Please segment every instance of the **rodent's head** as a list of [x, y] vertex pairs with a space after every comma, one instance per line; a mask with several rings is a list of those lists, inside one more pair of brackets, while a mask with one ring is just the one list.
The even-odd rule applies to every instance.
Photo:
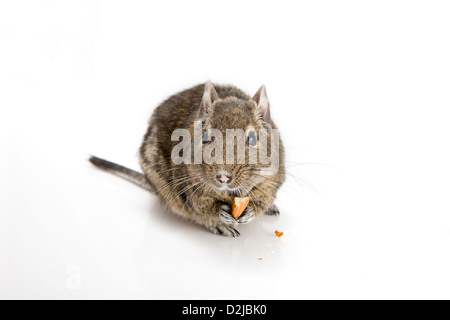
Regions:
[[[269, 179], [284, 180], [283, 151], [277, 130], [271, 120], [269, 102], [264, 84], [252, 98], [242, 99], [232, 95], [220, 99], [212, 83], [209, 80], [205, 87], [203, 96], [198, 113], [197, 132], [200, 132], [200, 122], [201, 124], [201, 139], [193, 142], [201, 144], [202, 152], [202, 163], [188, 166], [192, 174], [199, 176], [206, 185], [217, 192], [227, 191], [236, 195], [246, 194], [259, 184]], [[263, 147], [267, 148], [266, 159], [262, 159], [260, 152]]]

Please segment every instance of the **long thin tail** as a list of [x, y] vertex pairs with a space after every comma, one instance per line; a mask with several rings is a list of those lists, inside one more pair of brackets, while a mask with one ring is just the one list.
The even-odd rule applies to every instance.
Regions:
[[94, 156], [91, 156], [89, 159], [90, 162], [97, 167], [105, 171], [109, 172], [127, 180], [149, 191], [154, 191], [147, 179], [143, 174], [120, 165], [111, 162]]

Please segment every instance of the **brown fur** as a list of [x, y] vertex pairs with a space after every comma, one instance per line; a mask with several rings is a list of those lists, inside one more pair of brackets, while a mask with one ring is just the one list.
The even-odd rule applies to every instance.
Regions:
[[[222, 210], [228, 212], [234, 196], [250, 196], [251, 201], [246, 211], [258, 216], [264, 213], [271, 214], [280, 213], [273, 203], [275, 199], [277, 191], [284, 181], [284, 151], [280, 140], [279, 151], [280, 166], [277, 174], [268, 176], [262, 176], [258, 173], [261, 166], [257, 165], [249, 165], [247, 156], [245, 164], [222, 165], [216, 164], [186, 164], [174, 165], [171, 159], [171, 151], [178, 141], [171, 141], [171, 133], [178, 128], [189, 129], [192, 138], [194, 134], [193, 122], [198, 119], [200, 106], [206, 84], [202, 84], [174, 95], [161, 104], [155, 111], [150, 120], [148, 129], [140, 149], [140, 163], [146, 177], [155, 189], [160, 201], [176, 213], [192, 220], [204, 226], [215, 233], [234, 236], [239, 235], [231, 223], [225, 223], [218, 218]], [[214, 86], [219, 99], [214, 101], [204, 122], [204, 127], [219, 129], [225, 138], [225, 129], [246, 129], [250, 126], [256, 129], [265, 127], [264, 120], [258, 116], [257, 103], [242, 91], [232, 86]], [[212, 186], [216, 173], [222, 166], [236, 177], [236, 183], [243, 187], [238, 193], [226, 191], [219, 191]], [[275, 123], [271, 122], [271, 127], [276, 129]]]
[[[260, 100], [261, 96], [267, 98], [263, 85], [252, 98], [234, 86], [214, 86], [209, 82], [183, 91], [172, 96], [162, 103], [154, 112], [151, 118], [139, 152], [141, 165], [144, 175], [108, 161], [94, 157], [89, 158], [91, 162], [98, 167], [125, 178], [155, 193], [162, 204], [175, 213], [198, 223], [215, 233], [230, 236], [238, 236], [239, 232], [233, 227], [239, 223], [248, 223], [256, 216], [263, 214], [276, 215], [280, 212], [273, 203], [278, 190], [285, 180], [284, 150], [280, 140], [279, 150], [272, 150], [279, 155], [279, 168], [277, 174], [262, 176], [259, 171], [265, 165], [249, 164], [248, 151], [249, 147], [246, 143], [245, 164], [237, 164], [237, 143], [235, 147], [235, 164], [183, 164], [176, 165], [172, 162], [171, 151], [178, 141], [171, 141], [172, 131], [182, 128], [189, 130], [192, 141], [194, 136], [194, 120], [202, 119], [204, 130], [212, 128], [221, 130], [225, 143], [226, 137], [226, 129], [250, 129], [257, 130], [261, 128], [276, 129], [275, 125], [271, 119], [268, 100]], [[234, 176], [232, 191], [219, 191], [214, 185], [217, 172], [223, 168]], [[236, 221], [231, 215], [231, 203], [235, 196], [250, 196], [250, 202], [243, 214]], [[267, 152], [271, 152], [269, 135]], [[222, 152], [225, 158], [226, 149]]]

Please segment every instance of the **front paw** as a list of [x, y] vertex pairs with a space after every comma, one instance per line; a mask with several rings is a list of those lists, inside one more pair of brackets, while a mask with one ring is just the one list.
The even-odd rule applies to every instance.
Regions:
[[229, 225], [225, 224], [219, 224], [215, 226], [212, 231], [216, 234], [229, 237], [236, 237], [240, 236], [240, 233], [233, 227]]
[[219, 220], [226, 224], [233, 224], [237, 222], [235, 218], [232, 216], [231, 211], [232, 211], [230, 206], [225, 204], [223, 205], [222, 205], [220, 210], [219, 213]]
[[237, 220], [238, 223], [245, 224], [250, 223], [255, 217], [255, 213], [253, 209], [249, 206], [247, 206], [243, 213]]

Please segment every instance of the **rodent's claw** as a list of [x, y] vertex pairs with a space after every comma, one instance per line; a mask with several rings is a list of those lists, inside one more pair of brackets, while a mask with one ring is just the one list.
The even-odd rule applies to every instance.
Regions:
[[237, 237], [241, 235], [240, 234], [236, 229], [229, 225], [221, 224], [219, 225], [217, 225], [213, 231], [216, 235], [217, 234], [225, 236]]
[[247, 207], [243, 213], [237, 220], [238, 223], [245, 224], [250, 223], [255, 217], [255, 213], [253, 209], [249, 206], [247, 206]]
[[236, 219], [232, 216], [231, 211], [232, 211], [230, 206], [226, 204], [224, 204], [223, 206], [222, 204], [219, 214], [219, 218], [221, 222], [217, 225], [213, 231], [214, 233], [225, 236], [237, 237], [241, 235], [240, 234], [232, 225], [236, 223]]
[[232, 224], [236, 223], [236, 219], [232, 216], [231, 211], [231, 207], [227, 205], [223, 204], [221, 208], [219, 214], [219, 218], [223, 223], [228, 224]]

